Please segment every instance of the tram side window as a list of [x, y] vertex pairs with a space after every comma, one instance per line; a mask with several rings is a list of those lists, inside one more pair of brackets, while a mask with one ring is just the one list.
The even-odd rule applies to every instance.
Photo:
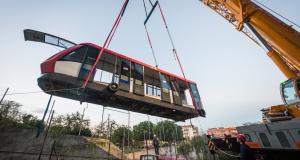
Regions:
[[200, 98], [198, 90], [196, 86], [196, 85], [191, 83], [190, 85], [191, 87], [192, 92], [194, 99], [196, 102], [200, 102]]
[[179, 96], [180, 88], [179, 83], [178, 85], [177, 81], [173, 81], [171, 82], [173, 93], [174, 94], [176, 95], [174, 96]]
[[149, 95], [160, 97], [161, 95], [161, 89], [158, 87], [153, 85], [147, 84], [145, 84], [145, 92], [148, 96]]
[[85, 64], [95, 65], [94, 64], [97, 58], [99, 51], [98, 49], [92, 47], [88, 47], [88, 49], [86, 57]]
[[[126, 60], [121, 60], [121, 79], [124, 80], [128, 81], [129, 79], [127, 78], [130, 78], [130, 61]], [[124, 76], [126, 77], [123, 77]]]
[[62, 58], [62, 60], [68, 61], [81, 62], [79, 63], [83, 62], [83, 61], [85, 57], [85, 55], [88, 49], [89, 48], [85, 46], [80, 48], [79, 48], [73, 51], [67, 55]]
[[91, 47], [90, 47], [85, 46], [75, 50], [64, 57], [63, 58], [62, 60], [69, 61], [71, 61], [83, 63], [92, 65], [94, 64], [98, 54], [98, 49]]
[[287, 138], [283, 132], [276, 132], [276, 136], [278, 139], [282, 147], [286, 148], [290, 148], [291, 147], [289, 142]]
[[247, 143], [248, 142], [252, 142], [251, 136], [249, 134], [245, 134], [246, 138]]
[[259, 136], [262, 142], [264, 147], [271, 147], [270, 141], [269, 140], [266, 134], [264, 133], [259, 133]]
[[137, 63], [132, 63], [133, 67], [132, 68], [134, 69], [133, 74], [133, 78], [135, 79], [135, 83], [139, 83], [137, 84], [142, 85], [143, 77], [143, 69], [142, 65], [136, 64]]
[[169, 82], [167, 80], [166, 76], [160, 73], [159, 76], [160, 76], [161, 86], [164, 92], [168, 92], [171, 88]]

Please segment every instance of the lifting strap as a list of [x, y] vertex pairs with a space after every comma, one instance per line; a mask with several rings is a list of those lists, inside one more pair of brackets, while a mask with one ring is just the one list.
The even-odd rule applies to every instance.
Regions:
[[[153, 49], [149, 34], [148, 35], [148, 31], [146, 25], [148, 21], [156, 7], [157, 5], [159, 9], [159, 10], [165, 26], [166, 30], [168, 34], [168, 36], [172, 46], [172, 50], [177, 62], [179, 66], [183, 77], [185, 81], [186, 85], [189, 90], [191, 96], [193, 96], [192, 91], [186, 78], [184, 70], [178, 55], [177, 52], [173, 39], [167, 24], [166, 21], [166, 19], [164, 15], [161, 7], [158, 1], [158, 0], [156, 1], [154, 5], [152, 4], [151, 0], [149, 0], [150, 4], [151, 2], [152, 8], [148, 15], [147, 13], [147, 9], [144, 0], [144, 5], [146, 16], [146, 21], [145, 19], [144, 24], [146, 31], [148, 39], [152, 52], [154, 58], [156, 62], [156, 68], [157, 66], [157, 62], [155, 56], [154, 49]], [[193, 103], [195, 108], [195, 110], [197, 110], [195, 105], [196, 105], [194, 98], [192, 98]]]
[[113, 27], [112, 26], [111, 30], [106, 39], [103, 46], [102, 47], [94, 64], [88, 75], [88, 76], [85, 81], [82, 87], [84, 89], [85, 89], [87, 85], [89, 80], [90, 80], [91, 76], [95, 69], [104, 51], [109, 45], [113, 37], [120, 22], [122, 17], [123, 17], [124, 14], [128, 4], [129, 0], [126, 0], [123, 5], [120, 12], [119, 13], [116, 20], [115, 21]]

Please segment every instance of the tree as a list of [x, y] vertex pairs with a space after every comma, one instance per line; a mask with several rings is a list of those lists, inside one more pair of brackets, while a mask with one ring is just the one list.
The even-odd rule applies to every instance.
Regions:
[[13, 101], [5, 101], [3, 102], [5, 103], [1, 104], [0, 111], [0, 119], [1, 125], [10, 126], [14, 126], [21, 122], [20, 115], [20, 111], [19, 111], [21, 106], [22, 106], [21, 104]]
[[92, 136], [91, 131], [89, 128], [90, 120], [88, 119], [82, 119], [82, 114], [81, 114], [78, 112], [70, 114], [69, 114], [62, 116], [55, 117], [52, 123], [51, 130], [52, 133], [61, 134], [65, 134], [78, 135], [79, 133], [80, 127], [81, 129], [81, 135], [84, 136]]
[[[131, 143], [129, 144], [133, 143], [131, 142], [132, 136], [132, 131], [125, 126], [120, 126], [122, 127], [119, 127], [113, 132], [112, 137], [112, 142], [120, 147], [122, 147], [123, 141], [124, 138], [124, 145]], [[128, 134], [130, 138], [130, 140], [128, 140], [128, 139]]]
[[22, 117], [22, 123], [23, 127], [32, 127], [36, 126], [37, 121], [38, 121], [37, 117], [32, 115], [33, 114], [29, 114], [24, 113], [21, 117]]
[[142, 121], [144, 122], [140, 122], [138, 125], [134, 126], [133, 125], [134, 139], [138, 141], [143, 141], [144, 139], [144, 135], [147, 140], [149, 137], [149, 129], [150, 131], [150, 139], [154, 138], [153, 137], [153, 133], [154, 125], [152, 122], [148, 121]]
[[177, 152], [180, 154], [182, 154], [187, 160], [188, 158], [188, 156], [191, 151], [192, 153], [192, 147], [190, 143], [185, 141], [181, 141], [183, 142], [179, 144], [177, 148]]
[[[107, 119], [106, 121], [104, 121], [101, 125], [101, 123], [97, 125], [94, 129], [95, 132], [94, 133], [96, 136], [104, 138], [107, 138], [109, 133], [108, 122], [110, 125], [112, 134], [118, 127], [119, 127], [114, 120], [110, 120], [109, 123]], [[110, 124], [115, 124], [113, 125]]]
[[193, 147], [197, 155], [198, 159], [200, 159], [200, 153], [203, 151], [205, 143], [203, 142], [206, 141], [202, 138], [204, 137], [198, 136], [197, 137], [193, 137], [191, 141], [192, 149]]
[[154, 132], [158, 137], [160, 140], [164, 140], [169, 142], [177, 140], [178, 141], [182, 140], [183, 139], [183, 135], [182, 130], [180, 126], [171, 121], [166, 120], [164, 121], [158, 122], [156, 126], [154, 128]]
[[19, 103], [14, 101], [4, 101], [4, 102], [0, 107], [0, 126], [22, 127], [28, 128], [35, 127], [37, 122], [37, 117], [32, 115], [33, 114], [22, 113], [20, 110], [21, 106], [23, 106]]

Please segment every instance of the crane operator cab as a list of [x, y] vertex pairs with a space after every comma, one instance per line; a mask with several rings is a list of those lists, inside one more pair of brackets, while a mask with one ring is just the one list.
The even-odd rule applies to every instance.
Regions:
[[300, 105], [300, 90], [299, 92], [300, 84], [300, 77], [296, 77], [288, 80], [282, 83], [281, 84], [281, 92], [282, 98], [285, 104], [288, 105]]

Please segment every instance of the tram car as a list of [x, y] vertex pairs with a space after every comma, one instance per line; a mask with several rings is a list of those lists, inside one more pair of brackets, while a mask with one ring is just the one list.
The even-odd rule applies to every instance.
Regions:
[[24, 30], [25, 40], [40, 42], [58, 46], [66, 49], [49, 58], [41, 64], [41, 77], [37, 79], [39, 87], [46, 93], [75, 100], [102, 105], [161, 117], [172, 119], [176, 121], [182, 121], [199, 116], [205, 117], [205, 112], [203, 108], [197, 86], [195, 82], [188, 80], [176, 75], [126, 56], [107, 49], [105, 49], [85, 89], [81, 88], [97, 58], [101, 47], [91, 43], [76, 44], [56, 36], [41, 32], [32, 30]]
[[300, 128], [299, 130], [300, 123], [300, 119], [291, 119], [293, 120], [275, 122], [269, 123], [256, 124], [241, 126], [237, 127], [238, 133], [244, 134], [247, 138], [246, 144], [251, 148], [257, 151], [263, 155], [267, 159], [299, 159], [300, 153]]

